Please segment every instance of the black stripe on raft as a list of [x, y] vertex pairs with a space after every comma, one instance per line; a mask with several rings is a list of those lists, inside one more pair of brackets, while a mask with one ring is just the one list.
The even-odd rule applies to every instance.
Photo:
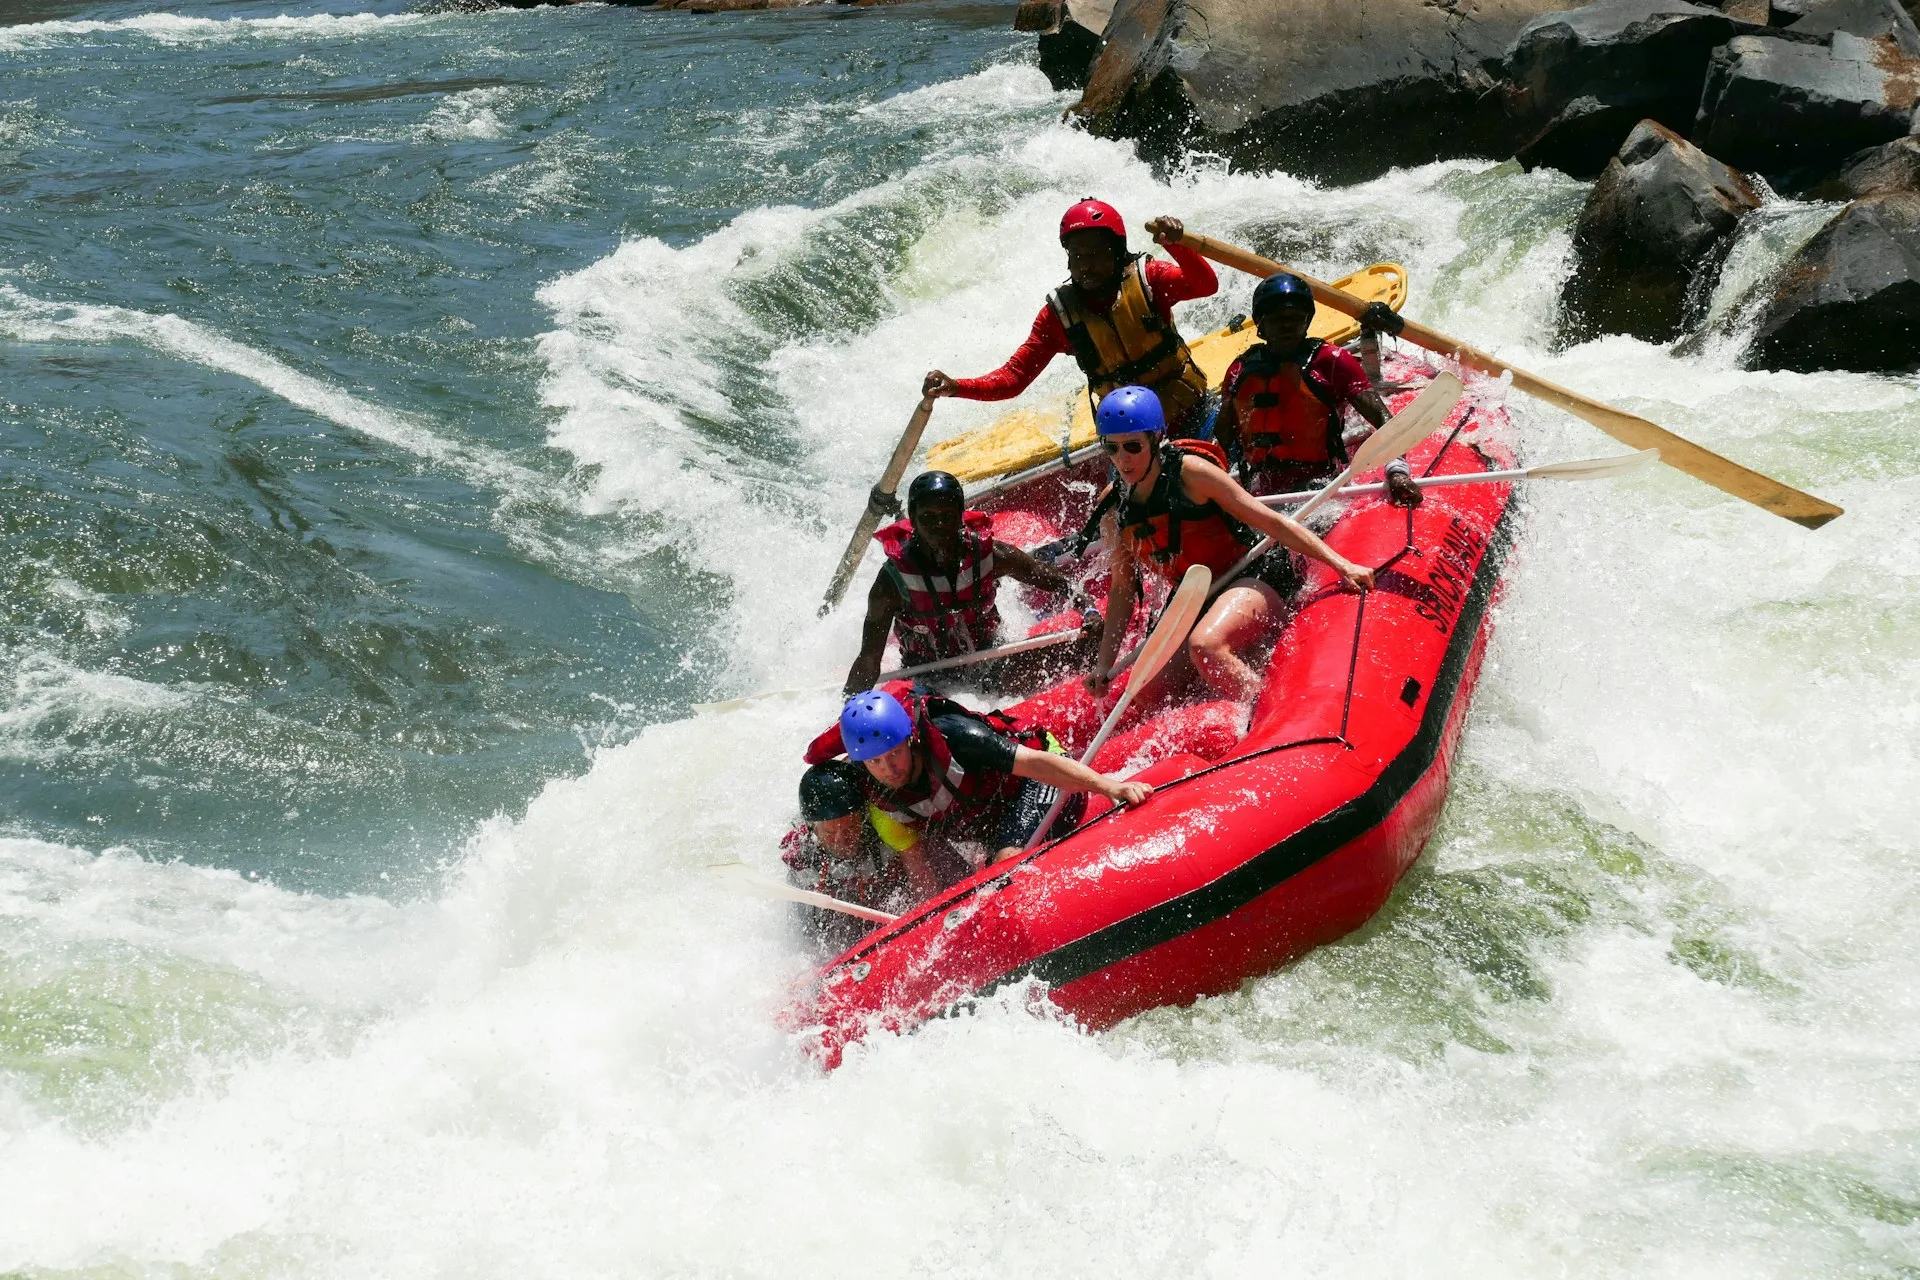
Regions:
[[1202, 888], [1092, 933], [1016, 968], [982, 988], [981, 995], [1031, 976], [1060, 987], [1225, 917], [1362, 836], [1387, 819], [1436, 761], [1456, 696], [1513, 537], [1515, 497], [1510, 497], [1478, 566], [1416, 735], [1363, 794]]

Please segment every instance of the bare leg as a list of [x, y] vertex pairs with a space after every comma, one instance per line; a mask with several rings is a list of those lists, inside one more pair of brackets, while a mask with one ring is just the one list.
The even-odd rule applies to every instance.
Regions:
[[1238, 654], [1255, 643], [1280, 621], [1283, 605], [1277, 590], [1263, 582], [1242, 579], [1224, 590], [1195, 627], [1188, 640], [1187, 651], [1203, 678], [1220, 696], [1246, 702], [1256, 694], [1261, 680], [1257, 674]]

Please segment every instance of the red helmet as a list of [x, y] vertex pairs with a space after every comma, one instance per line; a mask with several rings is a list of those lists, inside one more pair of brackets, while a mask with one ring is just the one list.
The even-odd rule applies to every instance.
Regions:
[[1059, 233], [1062, 243], [1071, 232], [1092, 229], [1111, 231], [1121, 241], [1125, 241], [1126, 231], [1120, 214], [1112, 205], [1087, 196], [1066, 211], [1061, 220]]

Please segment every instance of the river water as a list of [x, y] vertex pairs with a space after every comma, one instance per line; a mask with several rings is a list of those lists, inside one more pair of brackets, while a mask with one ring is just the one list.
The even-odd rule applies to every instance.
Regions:
[[[0, 1273], [39, 1277], [1109, 1275], [1913, 1276], [1920, 1267], [1920, 594], [1920, 381], [1738, 372], [1741, 297], [1830, 212], [1781, 202], [1749, 225], [1715, 303], [1733, 332], [1690, 357], [1616, 338], [1557, 354], [1546, 340], [1581, 184], [1479, 163], [1441, 164], [1338, 190], [1196, 162], [1171, 175], [1072, 129], [999, 3], [700, 17], [596, 7], [426, 17], [394, 7], [38, 3], [0, 31]], [[1061, 266], [1050, 228], [1064, 204], [1090, 191], [1332, 274], [1387, 257], [1412, 269], [1411, 313], [1844, 504], [1849, 515], [1812, 535], [1666, 471], [1534, 491], [1440, 837], [1372, 927], [1236, 994], [1090, 1036], [1027, 1009], [1029, 995], [863, 1049], [827, 1078], [799, 1059], [772, 1016], [803, 967], [774, 905], [726, 896], [701, 868], [736, 857], [771, 868], [803, 742], [835, 709], [830, 691], [697, 716], [694, 702], [843, 672], [858, 619], [812, 608], [927, 367], [981, 373], [1012, 349]], [[1541, 461], [1617, 450], [1582, 424], [1515, 401], [1523, 449]], [[1246, 306], [1238, 278], [1182, 320], [1196, 333]], [[943, 402], [936, 436], [988, 421], [992, 407]], [[1063, 400], [1074, 380], [1056, 367], [1028, 401]]]

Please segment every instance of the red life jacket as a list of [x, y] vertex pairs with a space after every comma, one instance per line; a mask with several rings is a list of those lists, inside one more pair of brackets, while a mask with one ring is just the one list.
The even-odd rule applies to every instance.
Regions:
[[883, 572], [891, 579], [902, 603], [893, 625], [905, 666], [934, 661], [993, 647], [1001, 622], [996, 602], [998, 582], [990, 517], [971, 510], [964, 514], [958, 567], [951, 579], [936, 573], [925, 561], [923, 548], [912, 542], [911, 522], [902, 520], [881, 529], [874, 535], [888, 558]]
[[1160, 474], [1146, 499], [1137, 499], [1124, 485], [1117, 515], [1122, 531], [1131, 538], [1136, 562], [1151, 568], [1177, 583], [1193, 564], [1206, 564], [1217, 578], [1241, 558], [1255, 540], [1245, 526], [1228, 518], [1216, 502], [1197, 503], [1186, 494], [1180, 480], [1184, 457], [1192, 453], [1225, 468], [1226, 458], [1219, 445], [1211, 441], [1180, 440], [1166, 442], [1160, 454]]
[[1241, 359], [1241, 372], [1226, 394], [1235, 408], [1242, 465], [1248, 473], [1283, 464], [1302, 464], [1313, 469], [1347, 461], [1335, 396], [1312, 371], [1312, 363], [1324, 343], [1310, 339], [1301, 358], [1278, 357], [1267, 344], [1255, 345]]
[[[960, 713], [980, 720], [1000, 734], [1034, 750], [1050, 750], [1049, 735], [1044, 728], [1004, 711], [976, 712], [942, 696], [914, 694], [908, 681], [892, 681], [877, 687], [896, 698], [908, 710], [915, 727], [914, 740], [924, 753], [920, 777], [903, 789], [884, 788], [868, 771], [862, 770], [868, 803], [903, 825], [925, 828], [932, 823], [962, 823], [988, 813], [998, 804], [1015, 796], [1024, 781], [1015, 774], [964, 769], [954, 758], [942, 734], [933, 723], [934, 717]], [[845, 753], [838, 722], [811, 742], [804, 758], [811, 765]]]

